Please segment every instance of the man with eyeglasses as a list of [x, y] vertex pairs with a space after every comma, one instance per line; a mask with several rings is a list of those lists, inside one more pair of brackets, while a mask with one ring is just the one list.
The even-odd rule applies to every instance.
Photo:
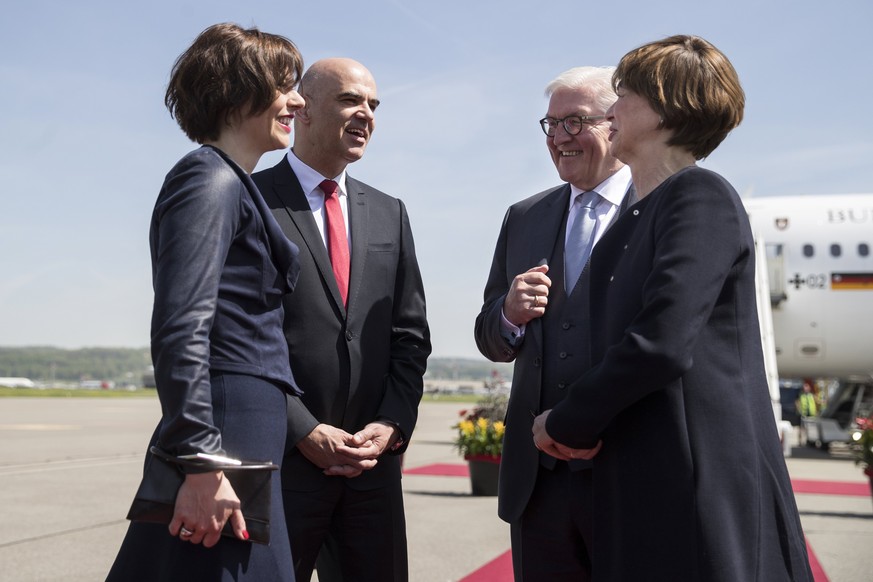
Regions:
[[531, 431], [534, 417], [563, 400], [567, 386], [590, 367], [588, 329], [589, 306], [586, 267], [590, 251], [609, 226], [634, 199], [629, 168], [609, 154], [609, 125], [604, 114], [616, 99], [611, 83], [613, 67], [578, 67], [562, 73], [547, 86], [548, 111], [540, 124], [546, 136], [546, 144], [563, 184], [516, 203], [507, 211], [499, 237], [475, 330], [476, 343], [484, 356], [494, 361], [516, 361], [500, 470], [498, 515], [510, 524], [515, 581], [590, 580], [592, 462], [583, 451], [568, 451], [560, 460], [535, 449]]

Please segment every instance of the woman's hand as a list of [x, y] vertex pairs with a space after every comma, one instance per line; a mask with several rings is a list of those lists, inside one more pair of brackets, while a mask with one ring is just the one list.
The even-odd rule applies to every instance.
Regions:
[[591, 449], [575, 449], [558, 443], [548, 435], [545, 426], [546, 420], [551, 410], [547, 410], [535, 418], [532, 429], [534, 444], [537, 449], [547, 454], [560, 460], [568, 461], [573, 460], [590, 460], [599, 452], [602, 446], [602, 441], [598, 441], [597, 445]]
[[213, 547], [220, 538], [222, 528], [229, 519], [236, 537], [247, 541], [249, 537], [238, 497], [222, 471], [211, 472], [187, 474], [180, 488], [176, 499], [174, 515], [169, 525], [169, 533], [174, 536], [179, 536], [181, 540], [197, 544], [202, 543], [204, 547]]

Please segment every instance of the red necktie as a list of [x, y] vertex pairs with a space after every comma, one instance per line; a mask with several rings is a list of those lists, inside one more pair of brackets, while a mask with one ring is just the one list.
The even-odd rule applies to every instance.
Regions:
[[336, 182], [329, 180], [323, 180], [319, 186], [325, 195], [325, 208], [328, 249], [330, 259], [336, 280], [344, 305], [348, 305], [347, 300], [349, 280], [350, 260], [349, 248], [344, 219], [338, 198], [338, 186]]

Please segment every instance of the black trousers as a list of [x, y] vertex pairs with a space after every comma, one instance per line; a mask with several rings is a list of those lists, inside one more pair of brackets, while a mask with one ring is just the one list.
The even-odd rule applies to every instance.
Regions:
[[299, 582], [310, 581], [319, 554], [327, 543], [319, 564], [319, 580], [331, 582], [340, 574], [342, 580], [358, 582], [408, 582], [408, 563], [405, 518], [400, 481], [373, 490], [359, 491], [349, 487], [344, 477], [335, 477], [328, 480], [326, 486], [314, 491], [303, 492], [287, 490], [283, 491], [284, 506], [293, 556], [295, 576]]
[[540, 465], [535, 487], [527, 506], [520, 520], [510, 525], [514, 576], [516, 582], [588, 582], [591, 578], [591, 563], [589, 550], [592, 546], [592, 471], [588, 469], [571, 471], [566, 462], [559, 461], [552, 471]]

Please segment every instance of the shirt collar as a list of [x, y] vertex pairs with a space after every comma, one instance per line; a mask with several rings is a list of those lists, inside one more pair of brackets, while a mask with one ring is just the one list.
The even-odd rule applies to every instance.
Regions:
[[338, 185], [338, 195], [343, 196], [347, 194], [346, 179], [346, 173], [345, 169], [338, 175], [334, 177], [327, 177], [323, 176], [318, 172], [303, 162], [294, 154], [293, 150], [289, 150], [287, 157], [289, 163], [299, 182], [304, 193], [308, 198], [316, 196], [323, 198], [323, 194], [319, 186], [323, 180], [327, 179], [335, 181]]
[[[598, 193], [601, 197], [609, 202], [614, 206], [620, 206], [631, 181], [631, 175], [629, 166], [625, 165], [619, 170], [600, 183], [592, 190]], [[571, 194], [569, 203], [572, 207], [577, 195], [587, 192], [571, 184]]]

